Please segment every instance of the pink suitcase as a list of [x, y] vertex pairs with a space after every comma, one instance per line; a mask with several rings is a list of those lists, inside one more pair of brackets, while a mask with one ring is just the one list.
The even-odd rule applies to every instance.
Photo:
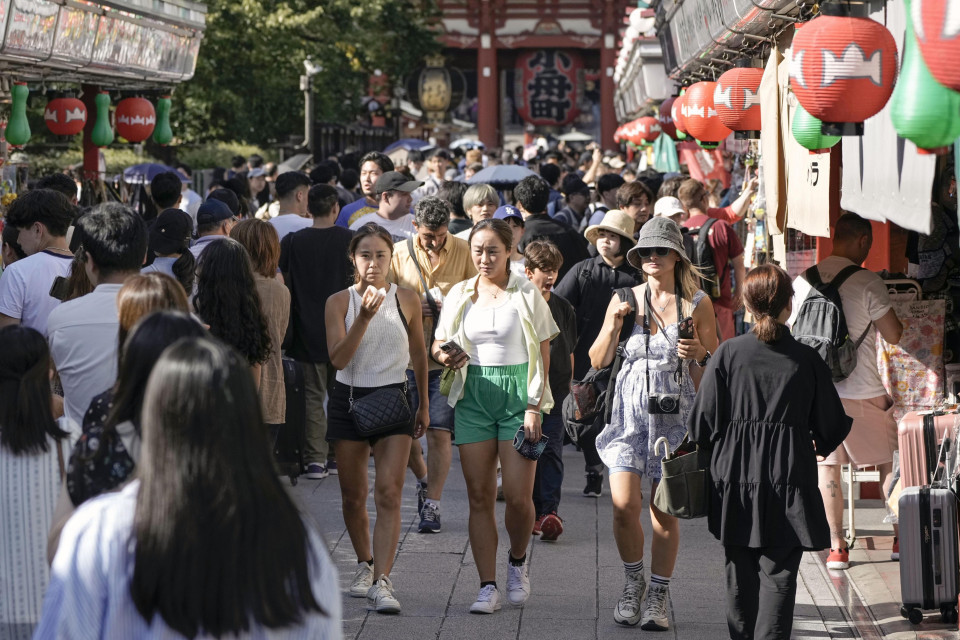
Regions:
[[898, 431], [899, 456], [902, 488], [927, 486], [931, 484], [933, 472], [937, 469], [940, 446], [944, 439], [945, 434], [953, 434], [955, 424], [960, 416], [955, 412], [924, 411], [907, 413], [899, 422]]

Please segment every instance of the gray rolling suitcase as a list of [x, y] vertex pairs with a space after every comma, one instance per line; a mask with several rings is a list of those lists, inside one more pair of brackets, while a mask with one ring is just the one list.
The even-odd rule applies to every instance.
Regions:
[[899, 512], [900, 572], [902, 605], [900, 614], [914, 624], [919, 624], [923, 619], [923, 611], [940, 609], [942, 621], [956, 623], [958, 619], [958, 531], [956, 498], [950, 490], [942, 488], [910, 487], [903, 490], [899, 499]]

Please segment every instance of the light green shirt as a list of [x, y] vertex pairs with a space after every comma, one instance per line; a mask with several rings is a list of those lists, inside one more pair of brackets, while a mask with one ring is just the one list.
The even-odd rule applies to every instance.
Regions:
[[[509, 302], [513, 304], [519, 315], [522, 325], [524, 340], [529, 359], [527, 384], [528, 404], [535, 405], [540, 404], [541, 411], [549, 411], [554, 404], [540, 350], [540, 342], [556, 337], [559, 331], [548, 305], [539, 290], [528, 281], [511, 273], [506, 288]], [[466, 304], [476, 292], [478, 276], [459, 283], [452, 288], [445, 298], [435, 336], [436, 340], [442, 341], [455, 340], [466, 352], [471, 350], [464, 331], [463, 322]], [[448, 399], [449, 405], [453, 407], [462, 396], [467, 373], [467, 366], [457, 369]]]

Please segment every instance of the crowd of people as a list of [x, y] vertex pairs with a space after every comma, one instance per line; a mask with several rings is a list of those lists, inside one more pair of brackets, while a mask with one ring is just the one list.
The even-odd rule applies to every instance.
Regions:
[[[833, 567], [847, 566], [834, 478], [840, 460], [887, 465], [891, 459], [889, 420], [878, 427], [874, 417], [889, 408], [865, 339], [856, 371], [837, 386], [817, 352], [794, 341], [786, 325], [807, 292], [772, 263], [745, 272], [742, 242], [733, 226], [747, 213], [756, 180], [717, 194], [716, 185], [625, 165], [616, 154], [553, 151], [525, 160], [537, 172], [506, 189], [464, 180], [487, 164], [519, 160], [473, 150], [458, 159], [442, 148], [426, 159], [413, 152], [402, 167], [375, 151], [346, 166], [331, 157], [308, 172], [276, 172], [259, 159], [233, 167], [200, 198], [176, 173], [160, 174], [151, 182], [152, 215], [115, 202], [79, 210], [76, 183], [62, 175], [46, 178], [12, 202], [3, 221], [0, 315], [0, 545], [19, 558], [0, 567], [0, 586], [18, 595], [0, 602], [0, 637], [73, 637], [72, 628], [97, 637], [218, 637], [234, 634], [291, 638], [341, 637], [339, 578], [315, 525], [285, 491], [272, 457], [281, 433], [294, 428], [303, 434], [302, 470], [307, 480], [339, 475], [343, 519], [358, 562], [347, 593], [380, 614], [403, 611], [391, 577], [399, 539], [406, 468], [415, 475], [420, 533], [441, 534], [442, 497], [456, 444], [470, 505], [467, 527], [480, 585], [470, 613], [493, 614], [506, 603], [521, 607], [533, 593], [526, 555], [532, 535], [554, 542], [565, 532], [560, 500], [573, 383], [617, 363], [619, 371], [608, 392], [609, 418], [575, 439], [584, 456], [584, 498], [601, 498], [606, 480], [613, 505], [613, 533], [626, 575], [622, 595], [612, 606], [615, 622], [654, 631], [669, 629], [669, 586], [681, 545], [677, 518], [654, 506], [665, 439], [671, 452], [687, 437], [712, 453], [708, 527], [725, 547], [731, 638], [789, 638], [801, 552], [830, 547]], [[878, 277], [862, 270], [840, 290], [852, 335], [873, 324], [894, 344], [902, 330]], [[871, 225], [849, 213], [837, 223], [833, 255], [822, 267], [824, 280], [866, 258]], [[498, 495], [504, 500], [509, 553], [502, 591], [496, 564]], [[288, 410], [287, 368], [300, 371], [306, 419]], [[646, 498], [653, 528], [649, 557], [640, 518]], [[733, 314], [745, 307], [753, 330], [738, 337]], [[367, 501], [371, 454], [375, 516], [371, 534]]]

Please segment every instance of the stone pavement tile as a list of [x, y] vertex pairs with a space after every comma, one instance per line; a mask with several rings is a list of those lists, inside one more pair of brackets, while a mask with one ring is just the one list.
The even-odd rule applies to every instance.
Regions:
[[[449, 616], [444, 619], [437, 640], [471, 640], [475, 639], [490, 640], [516, 640], [521, 616], [521, 609], [516, 609], [505, 604], [501, 611], [488, 615], [469, 614], [462, 616]], [[382, 636], [387, 639], [393, 636]]]
[[555, 619], [557, 620], [530, 618], [528, 608], [524, 609], [519, 636], [519, 640], [551, 640], [572, 639], [583, 640], [596, 638], [596, 623], [592, 614], [588, 620]]
[[532, 593], [523, 609], [523, 619], [552, 620], [561, 620], [575, 622], [579, 620], [589, 620], [592, 630], [596, 614], [596, 604], [592, 593], [583, 598], [574, 590], [568, 589], [567, 593], [560, 595], [548, 595], [537, 592], [536, 586], [532, 584], [531, 589]]
[[721, 624], [714, 624], [702, 622], [684, 621], [674, 623], [673, 630], [676, 640], [721, 640], [729, 637], [727, 627], [725, 621]]
[[372, 613], [368, 616], [361, 632], [355, 636], [356, 640], [383, 640], [388, 638], [392, 640], [423, 640], [429, 638], [437, 638], [443, 618], [412, 617], [407, 614], [405, 602], [401, 600], [404, 610], [401, 615], [387, 615]]

